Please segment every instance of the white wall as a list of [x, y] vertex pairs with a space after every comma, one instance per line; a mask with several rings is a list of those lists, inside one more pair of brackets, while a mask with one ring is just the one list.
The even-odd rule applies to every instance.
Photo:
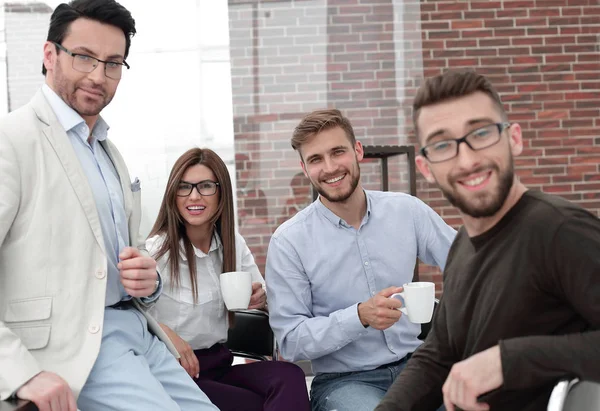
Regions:
[[[5, 18], [6, 42], [7, 46], [6, 53], [8, 76], [9, 110], [15, 110], [28, 102], [43, 82], [44, 77], [41, 73], [43, 56], [43, 44], [47, 36], [47, 31], [51, 10], [42, 4], [34, 4], [29, 7], [7, 6], [8, 10], [4, 12]], [[15, 9], [28, 10], [27, 12], [21, 11]]]
[[8, 96], [7, 69], [6, 52], [7, 48], [6, 41], [5, 18], [4, 8], [2, 2], [0, 2], [0, 116], [6, 114], [8, 111]]
[[229, 165], [231, 176], [235, 178], [234, 163], [232, 109], [227, 2], [211, 0], [179, 0], [166, 2], [130, 0], [120, 2], [131, 11], [136, 21], [137, 34], [133, 39], [128, 63], [133, 67], [122, 80], [116, 97], [103, 114], [111, 126], [110, 137], [117, 145], [126, 159], [132, 178], [139, 177], [142, 183], [143, 206], [142, 231], [147, 232], [153, 223], [161, 201], [169, 172], [176, 159], [185, 151], [194, 146], [213, 148]]

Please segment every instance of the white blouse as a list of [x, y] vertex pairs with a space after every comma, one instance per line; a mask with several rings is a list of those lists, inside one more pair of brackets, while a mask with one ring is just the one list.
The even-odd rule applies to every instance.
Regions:
[[[217, 343], [226, 342], [229, 323], [227, 312], [221, 293], [219, 283], [219, 276], [222, 271], [223, 249], [219, 236], [215, 233], [212, 240], [208, 255], [194, 247], [196, 262], [196, 277], [198, 297], [195, 305], [189, 274], [189, 267], [182, 247], [179, 258], [180, 284], [179, 288], [174, 288], [170, 279], [171, 274], [166, 255], [156, 261], [163, 283], [163, 290], [159, 299], [150, 310], [151, 314], [160, 322], [166, 325], [174, 331], [191, 346], [193, 350], [208, 348]], [[252, 282], [260, 282], [264, 285], [264, 280], [244, 239], [240, 234], [236, 232], [236, 270], [250, 272], [252, 276]], [[163, 236], [150, 237], [146, 242], [146, 246], [151, 255], [155, 254], [164, 240]]]

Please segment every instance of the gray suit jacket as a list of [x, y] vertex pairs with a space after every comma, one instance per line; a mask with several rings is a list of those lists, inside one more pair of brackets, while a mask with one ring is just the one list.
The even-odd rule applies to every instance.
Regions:
[[[56, 372], [68, 382], [77, 397], [99, 353], [102, 334], [107, 274], [107, 259], [98, 215], [91, 189], [68, 137], [42, 93], [38, 92], [29, 103], [0, 120], [0, 400], [6, 399], [18, 388], [42, 370]], [[120, 176], [132, 245], [144, 250], [144, 241], [139, 235], [140, 216], [140, 191], [132, 192], [130, 177], [122, 157], [112, 143], [107, 140], [103, 143]], [[176, 350], [153, 318], [146, 314], [142, 303], [136, 299], [135, 304], [146, 316], [150, 329], [165, 342], [173, 354], [178, 357]]]

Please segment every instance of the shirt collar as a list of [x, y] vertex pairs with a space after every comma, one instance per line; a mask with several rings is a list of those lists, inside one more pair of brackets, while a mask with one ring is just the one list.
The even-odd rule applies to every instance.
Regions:
[[[323, 204], [321, 200], [321, 195], [315, 202], [316, 209], [329, 221], [336, 226], [349, 226], [346, 222]], [[363, 190], [365, 194], [367, 202], [367, 211], [362, 223], [363, 225], [367, 222], [369, 217], [371, 213], [372, 203], [371, 195], [369, 191]]]
[[[49, 104], [61, 125], [66, 132], [72, 131], [87, 144], [88, 132], [87, 125], [82, 117], [72, 108], [66, 104], [60, 96], [46, 84], [43, 84], [42, 91]], [[93, 128], [92, 136], [99, 141], [104, 141], [107, 137], [109, 126], [100, 115]]]
[[[205, 253], [201, 250], [197, 248], [192, 244], [193, 249], [196, 256], [200, 258], [206, 257], [209, 254], [214, 251], [222, 248], [222, 244], [220, 238], [216, 232], [215, 232], [212, 238], [211, 243], [208, 254]], [[187, 258], [185, 254], [185, 249], [184, 245], [183, 240], [180, 240], [180, 255], [183, 260], [187, 262]]]

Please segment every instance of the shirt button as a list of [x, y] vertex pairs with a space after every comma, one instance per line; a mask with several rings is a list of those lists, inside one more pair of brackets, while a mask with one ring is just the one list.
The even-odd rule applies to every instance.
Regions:
[[368, 260], [367, 262], [366, 260], [364, 263], [365, 266], [368, 266], [369, 264]]
[[97, 270], [95, 274], [98, 279], [102, 279], [106, 276], [106, 272], [103, 270]]
[[93, 324], [89, 326], [88, 331], [93, 334], [96, 334], [100, 329], [99, 325]]

